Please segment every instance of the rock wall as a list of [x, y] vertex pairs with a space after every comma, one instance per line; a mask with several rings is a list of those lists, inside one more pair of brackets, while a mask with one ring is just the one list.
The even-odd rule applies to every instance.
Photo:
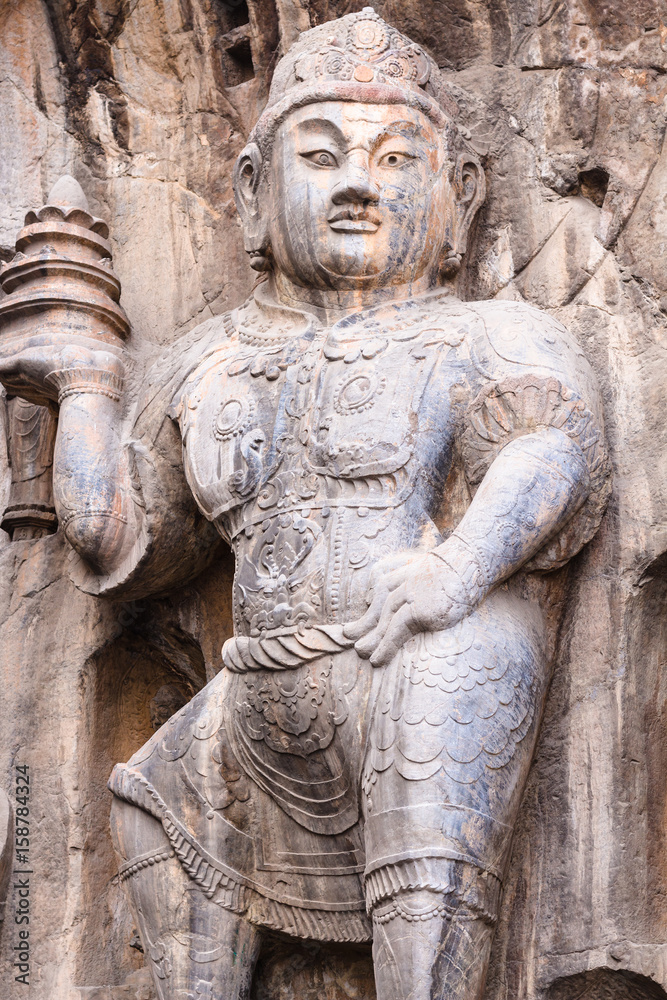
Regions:
[[[667, 8], [656, 0], [375, 0], [376, 11], [427, 48], [447, 73], [460, 115], [485, 163], [489, 193], [461, 279], [466, 297], [524, 298], [550, 311], [574, 331], [594, 366], [605, 394], [607, 429], [614, 465], [614, 494], [601, 531], [571, 568], [556, 671], [515, 843], [485, 1000], [647, 998], [667, 996], [667, 671], [667, 451], [664, 428], [667, 290], [667, 150], [664, 145], [667, 56]], [[231, 167], [264, 101], [276, 57], [302, 30], [364, 6], [358, 0], [12, 0], [0, 5], [0, 259], [9, 259], [26, 210], [40, 206], [53, 182], [66, 171], [80, 180], [95, 214], [108, 220], [139, 372], [181, 332], [243, 300], [252, 285], [231, 190]], [[190, 696], [217, 670], [220, 644], [229, 631], [229, 563], [223, 563], [171, 598], [116, 606], [80, 594], [67, 579], [67, 548], [60, 534], [13, 541], [0, 531], [0, 784], [13, 797], [17, 764], [31, 774], [31, 968], [29, 992], [13, 978], [16, 890], [8, 898], [0, 955], [2, 997], [42, 1000], [148, 1000], [152, 995], [132, 921], [117, 883], [107, 824], [110, 797], [104, 785], [111, 766], [145, 741], [159, 705]], [[365, 951], [299, 947], [276, 940], [260, 960], [255, 1000], [373, 998], [371, 960]], [[1, 490], [6, 498], [12, 473], [0, 455]]]

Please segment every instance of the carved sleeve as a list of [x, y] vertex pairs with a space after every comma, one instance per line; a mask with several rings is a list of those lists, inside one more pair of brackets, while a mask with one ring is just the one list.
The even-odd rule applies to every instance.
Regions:
[[586, 496], [576, 512], [532, 558], [526, 568], [546, 570], [558, 568], [570, 559], [593, 537], [599, 526], [610, 493], [610, 469], [604, 437], [599, 390], [590, 367], [566, 330], [552, 318], [529, 307], [510, 304], [501, 312], [484, 316], [484, 336], [478, 339], [473, 359], [485, 380], [468, 410], [463, 442], [464, 461], [467, 479], [473, 491], [477, 490], [495, 460], [509, 444], [519, 438], [552, 428], [560, 432], [579, 449], [587, 467], [589, 480]]
[[199, 511], [186, 481], [183, 469], [181, 437], [178, 428], [167, 414], [174, 394], [208, 349], [220, 336], [220, 321], [209, 321], [182, 341], [150, 369], [135, 409], [128, 422], [124, 446], [124, 462], [128, 470], [127, 495], [137, 527], [133, 543], [123, 551], [121, 558], [106, 572], [99, 572], [74, 551], [69, 572], [76, 585], [85, 592], [128, 599], [165, 592], [193, 578], [213, 560], [223, 543], [215, 528]]

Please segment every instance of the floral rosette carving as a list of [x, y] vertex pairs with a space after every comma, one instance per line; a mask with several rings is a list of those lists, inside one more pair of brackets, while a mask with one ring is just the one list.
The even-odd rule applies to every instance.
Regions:
[[430, 65], [426, 56], [419, 46], [408, 42], [399, 32], [391, 30], [376, 14], [364, 13], [350, 25], [344, 38], [330, 37], [324, 47], [315, 52], [306, 52], [296, 60], [294, 68], [296, 79], [303, 82], [309, 82], [316, 79], [343, 81], [355, 80], [359, 82], [397, 83], [419, 87], [424, 87], [430, 77]]
[[590, 493], [583, 505], [555, 538], [525, 565], [527, 569], [556, 569], [573, 557], [593, 536], [599, 527], [611, 490], [609, 463], [605, 443], [597, 421], [580, 397], [554, 377], [540, 377], [533, 373], [517, 377], [511, 377], [484, 387], [471, 406], [463, 448], [467, 479], [473, 487], [479, 485], [496, 456], [512, 439], [550, 427], [557, 428], [579, 444], [589, 469]]

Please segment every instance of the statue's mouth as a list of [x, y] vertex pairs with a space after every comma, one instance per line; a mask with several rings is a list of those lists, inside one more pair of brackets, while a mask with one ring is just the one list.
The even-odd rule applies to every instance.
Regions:
[[379, 229], [381, 222], [378, 217], [364, 209], [356, 211], [352, 208], [346, 208], [335, 213], [328, 218], [328, 222], [331, 228], [337, 232], [358, 233], [362, 232], [373, 233]]

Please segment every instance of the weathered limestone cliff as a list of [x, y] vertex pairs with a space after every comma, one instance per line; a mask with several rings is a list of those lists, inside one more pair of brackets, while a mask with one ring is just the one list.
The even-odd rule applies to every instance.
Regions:
[[[667, 996], [667, 447], [664, 428], [667, 346], [667, 152], [664, 142], [667, 59], [667, 6], [657, 0], [377, 0], [375, 10], [430, 51], [451, 82], [453, 107], [484, 162], [489, 192], [461, 278], [466, 297], [525, 300], [551, 312], [577, 336], [604, 390], [615, 489], [601, 531], [569, 568], [556, 671], [517, 832], [485, 1000], [654, 998]], [[170, 343], [198, 323], [243, 301], [252, 286], [231, 186], [232, 166], [266, 99], [275, 61], [301, 31], [363, 7], [365, 0], [6, 0], [0, 6], [0, 260], [9, 261], [26, 212], [40, 207], [58, 177], [71, 173], [85, 190], [92, 214], [107, 220], [138, 374]], [[16, 765], [30, 767], [31, 967], [29, 992], [13, 978], [16, 891], [10, 887], [0, 939], [0, 994], [42, 1000], [149, 1000], [153, 995], [136, 932], [120, 886], [108, 829], [107, 774], [220, 668], [220, 645], [230, 633], [229, 558], [177, 594], [119, 605], [84, 595], [68, 579], [68, 543], [49, 527], [0, 533], [0, 785], [14, 801]], [[369, 953], [276, 941], [260, 960], [254, 998], [373, 998]], [[32, 418], [3, 400], [0, 507], [4, 511], [17, 478], [17, 441]], [[48, 428], [32, 441], [35, 481], [48, 470]]]

